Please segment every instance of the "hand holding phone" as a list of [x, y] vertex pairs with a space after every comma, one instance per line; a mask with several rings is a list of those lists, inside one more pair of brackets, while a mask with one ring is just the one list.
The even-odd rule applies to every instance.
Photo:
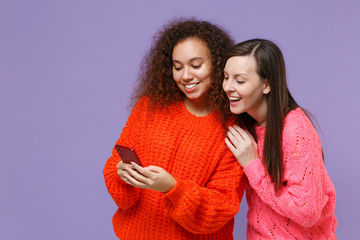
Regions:
[[115, 149], [116, 149], [119, 155], [124, 163], [131, 164], [131, 162], [135, 162], [138, 165], [142, 167], [143, 167], [143, 165], [137, 155], [134, 149], [125, 146], [119, 145], [115, 145]]

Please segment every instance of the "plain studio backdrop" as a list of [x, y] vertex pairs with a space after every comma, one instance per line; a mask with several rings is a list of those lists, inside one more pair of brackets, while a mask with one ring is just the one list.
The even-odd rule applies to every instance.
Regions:
[[[336, 215], [338, 220], [337, 235], [339, 239], [353, 239], [358, 236], [360, 191], [359, 156], [358, 152], [359, 134], [359, 77], [360, 7], [358, 1], [327, 1], [261, 0], [249, 1], [181, 0], [177, 1], [159, 0], [148, 1], [92, 0], [0, 0], [0, 9], [0, 209], [0, 239], [12, 240], [25, 239], [115, 239], [111, 219], [117, 208], [107, 192], [102, 175], [103, 167], [126, 122], [129, 112], [127, 106], [143, 56], [149, 49], [153, 35], [164, 24], [176, 17], [194, 17], [212, 22], [225, 28], [237, 42], [257, 37], [271, 39], [282, 49], [286, 62], [289, 87], [299, 104], [311, 112], [317, 120], [325, 154], [325, 164], [337, 191]], [[239, 213], [236, 217], [234, 232], [235, 239], [245, 239], [247, 205], [244, 197]]]

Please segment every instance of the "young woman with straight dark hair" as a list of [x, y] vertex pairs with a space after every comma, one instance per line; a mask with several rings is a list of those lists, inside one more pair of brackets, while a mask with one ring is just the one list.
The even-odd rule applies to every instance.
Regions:
[[224, 70], [223, 88], [229, 98], [228, 105], [232, 113], [237, 114], [237, 125], [229, 127], [228, 136], [225, 140], [227, 145], [243, 168], [248, 180], [246, 191], [247, 200], [249, 208], [248, 214], [247, 239], [336, 239], [335, 232], [337, 221], [334, 214], [336, 195], [334, 187], [324, 165], [321, 143], [318, 134], [308, 116], [299, 106], [291, 95], [286, 82], [286, 75], [284, 59], [280, 50], [273, 42], [262, 39], [253, 39], [235, 45], [229, 52]]

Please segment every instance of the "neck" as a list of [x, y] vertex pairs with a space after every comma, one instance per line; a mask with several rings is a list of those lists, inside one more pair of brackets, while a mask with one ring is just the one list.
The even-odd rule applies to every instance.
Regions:
[[267, 118], [266, 112], [264, 113], [250, 114], [248, 114], [256, 120], [257, 124], [257, 126], [261, 126], [262, 127], [266, 126], [266, 116]]
[[257, 121], [257, 126], [261, 126], [262, 127], [266, 126], [267, 110], [267, 105], [265, 101], [262, 104], [257, 107], [255, 111], [248, 111], [248, 114], [252, 117]]
[[266, 126], [266, 119], [265, 119], [261, 121], [259, 121], [257, 122], [257, 126], [264, 127]]
[[209, 115], [212, 111], [213, 110], [209, 108], [207, 104], [207, 98], [195, 100], [192, 100], [188, 98], [185, 98], [184, 100], [184, 104], [187, 110], [192, 114], [199, 117]]

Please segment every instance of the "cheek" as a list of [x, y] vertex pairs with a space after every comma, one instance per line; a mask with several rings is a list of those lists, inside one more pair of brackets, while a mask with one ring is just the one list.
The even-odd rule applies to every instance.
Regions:
[[181, 79], [181, 75], [180, 72], [176, 71], [172, 71], [174, 81], [177, 83], [179, 83]]
[[226, 83], [223, 79], [222, 85], [222, 89], [226, 92], [227, 91], [226, 84]]
[[207, 68], [203, 68], [205, 69], [198, 70], [196, 74], [199, 79], [206, 80], [211, 78], [211, 70]]
[[264, 98], [264, 94], [263, 96], [261, 89], [254, 89], [253, 91], [249, 92], [247, 92], [247, 102], [252, 103], [256, 103], [260, 101]]

